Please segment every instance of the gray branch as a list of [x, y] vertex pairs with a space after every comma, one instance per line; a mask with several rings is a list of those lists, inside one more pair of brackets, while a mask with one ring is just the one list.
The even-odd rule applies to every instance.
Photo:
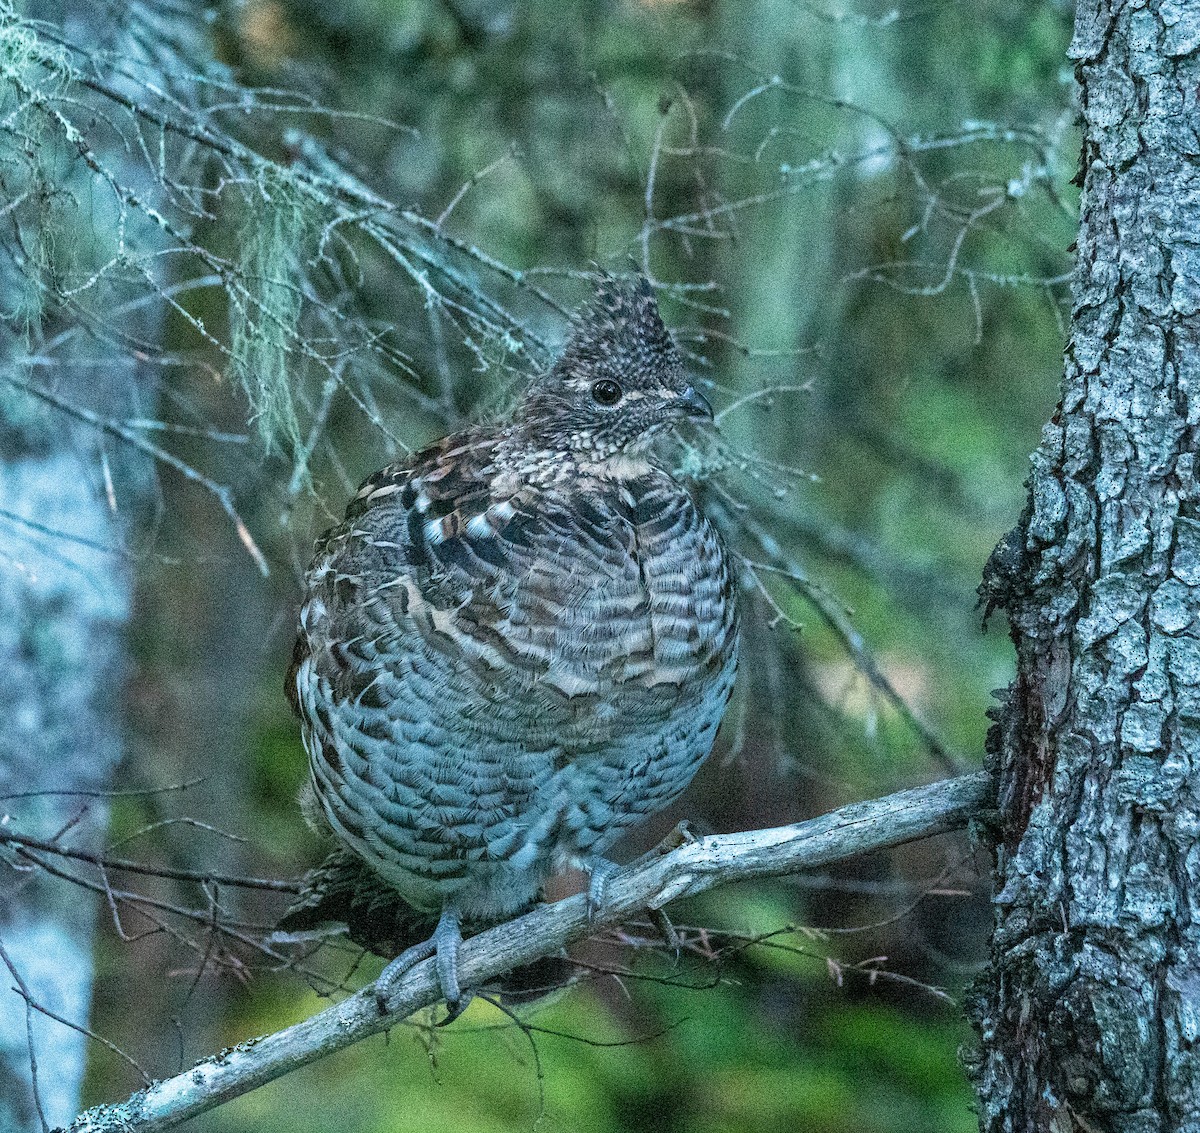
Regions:
[[[788, 826], [701, 838], [665, 854], [652, 854], [611, 876], [600, 913], [589, 922], [582, 894], [541, 908], [468, 939], [462, 949], [459, 973], [464, 987], [475, 986], [646, 910], [726, 884], [799, 872], [964, 827], [990, 797], [989, 776], [977, 773], [847, 806], [819, 818]], [[414, 967], [393, 995], [386, 1016], [378, 1011], [372, 985], [290, 1028], [243, 1043], [199, 1062], [190, 1070], [143, 1090], [122, 1103], [96, 1107], [78, 1116], [67, 1133], [139, 1133], [167, 1129], [299, 1068], [395, 1025], [439, 998], [432, 960]]]

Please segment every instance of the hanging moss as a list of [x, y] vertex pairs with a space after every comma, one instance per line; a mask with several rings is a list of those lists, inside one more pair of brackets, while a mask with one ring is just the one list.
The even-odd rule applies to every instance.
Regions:
[[0, 11], [0, 118], [5, 126], [0, 132], [0, 181], [3, 203], [22, 218], [21, 231], [26, 260], [15, 270], [4, 270], [1, 317], [23, 336], [43, 315], [47, 293], [54, 291], [54, 280], [62, 276], [62, 257], [70, 255], [61, 205], [64, 194], [50, 171], [57, 151], [53, 138], [47, 136], [44, 106], [64, 92], [73, 74], [64, 53], [42, 40], [33, 29], [9, 11]]
[[306, 359], [300, 348], [299, 325], [303, 309], [304, 251], [312, 225], [307, 200], [280, 170], [264, 169], [258, 181], [244, 193], [237, 246], [240, 286], [230, 288], [230, 346], [234, 375], [246, 394], [258, 432], [267, 451], [293, 453], [303, 448], [297, 406], [297, 391], [304, 374]]

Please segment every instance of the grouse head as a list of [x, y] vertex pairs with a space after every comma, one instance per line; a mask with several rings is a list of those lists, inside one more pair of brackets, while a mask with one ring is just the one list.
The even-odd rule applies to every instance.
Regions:
[[606, 277], [599, 282], [593, 299], [575, 314], [566, 347], [549, 371], [534, 382], [526, 397], [521, 415], [524, 426], [536, 442], [552, 448], [577, 450], [601, 458], [644, 446], [655, 434], [684, 417], [712, 418], [711, 407], [692, 385], [683, 368], [680, 356], [662, 321], [653, 290], [644, 276], [632, 282]]

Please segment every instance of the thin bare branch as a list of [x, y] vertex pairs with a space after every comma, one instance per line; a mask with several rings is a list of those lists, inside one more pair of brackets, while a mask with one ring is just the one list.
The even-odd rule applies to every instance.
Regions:
[[294, 893], [299, 892], [299, 883], [292, 881], [220, 874], [202, 870], [187, 870], [123, 859], [116, 859], [81, 849], [61, 845], [55, 841], [50, 841], [7, 830], [0, 834], [0, 845], [9, 844], [90, 863], [109, 870], [204, 884], [219, 884], [234, 887], [260, 889], [277, 892]]
[[266, 559], [234, 505], [232, 492], [228, 485], [218, 484], [173, 454], [150, 442], [121, 422], [103, 417], [82, 406], [75, 405], [48, 390], [26, 381], [6, 375], [3, 380], [9, 385], [43, 401], [64, 413], [118, 438], [137, 450], [173, 468], [187, 479], [201, 486], [215, 498], [234, 526], [240, 541], [264, 577], [269, 576], [269, 567]]
[[44, 1133], [50, 1132], [41, 1098], [38, 1081], [38, 1067], [32, 1023], [32, 1018], [36, 1003], [27, 984], [6, 951], [2, 942], [0, 942], [0, 958], [15, 982], [15, 990], [24, 1000], [26, 1007], [26, 1032], [31, 1090], [36, 1110]]

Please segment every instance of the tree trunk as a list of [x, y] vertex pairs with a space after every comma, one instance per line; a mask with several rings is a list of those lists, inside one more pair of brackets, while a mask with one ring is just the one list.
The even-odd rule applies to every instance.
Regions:
[[[5, 219], [24, 258], [7, 255], [0, 270], [0, 443], [0, 822], [9, 830], [91, 851], [102, 850], [108, 822], [107, 787], [122, 753], [124, 638], [133, 592], [129, 557], [125, 551], [127, 524], [145, 500], [150, 474], [142, 459], [20, 387], [51, 388], [59, 399], [106, 417], [138, 416], [153, 404], [146, 373], [80, 332], [71, 347], [59, 345], [40, 366], [25, 363], [78, 316], [55, 296], [55, 283], [75, 272], [102, 274], [103, 244], [79, 226], [103, 211], [88, 193], [90, 173], [82, 162], [70, 169], [38, 124], [45, 104], [22, 92], [20, 83], [39, 92], [55, 79], [32, 61], [21, 24], [10, 21], [0, 28], [0, 102], [6, 115], [0, 141]], [[0, 1002], [0, 1131], [26, 1133], [66, 1124], [78, 1109], [87, 1056], [87, 1027], [93, 980], [92, 937], [99, 903], [94, 895], [49, 874], [9, 847], [0, 849]], [[27, 3], [30, 16], [77, 20], [76, 42], [106, 43], [102, 6]], [[137, 311], [123, 319], [122, 328], [135, 341], [154, 341], [158, 315]], [[39, 202], [32, 217], [26, 200]]]
[[[94, 479], [96, 472], [87, 438], [33, 410], [15, 393], [0, 390], [0, 690], [0, 817], [20, 833], [51, 840], [68, 831], [72, 846], [100, 850], [107, 823], [107, 804], [95, 793], [104, 789], [120, 755], [121, 631], [129, 606], [129, 578], [123, 559], [95, 548], [120, 545], [119, 527]], [[0, 1129], [14, 1133], [67, 1123], [77, 1110], [86, 1057], [86, 1037], [31, 1009], [24, 998], [70, 1021], [87, 1025], [92, 980], [91, 942], [97, 904], [94, 897], [16, 858], [0, 875], [0, 1017]]]
[[988, 744], [999, 783], [996, 920], [990, 970], [980, 982], [972, 1009], [981, 1038], [976, 1075], [984, 1133], [1083, 1130], [1162, 1131], [1200, 1128], [1200, 840], [1200, 524], [1195, 463], [1200, 419], [1200, 51], [1200, 4], [1186, 0], [1151, 0], [1141, 6], [1103, 0], [1079, 6], [1071, 51], [1080, 81], [1084, 132], [1082, 218], [1062, 400], [1034, 455], [1026, 514], [989, 561], [983, 590], [991, 605], [1006, 605], [1019, 667]]

